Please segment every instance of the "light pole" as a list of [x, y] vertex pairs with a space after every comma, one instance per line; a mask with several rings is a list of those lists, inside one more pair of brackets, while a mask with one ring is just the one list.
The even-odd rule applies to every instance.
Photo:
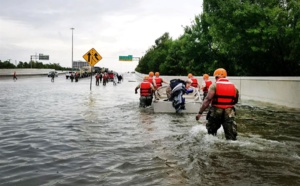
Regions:
[[72, 73], [73, 71], [73, 32], [74, 28], [70, 28], [72, 31], [72, 64], [71, 62], [72, 66]]

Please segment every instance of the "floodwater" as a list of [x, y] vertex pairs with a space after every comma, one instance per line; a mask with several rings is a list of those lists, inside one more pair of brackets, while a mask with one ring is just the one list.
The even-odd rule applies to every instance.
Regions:
[[195, 122], [195, 114], [154, 114], [151, 108], [139, 109], [139, 96], [134, 93], [134, 89], [138, 82], [130, 82], [135, 78], [133, 74], [125, 74], [123, 83], [114, 86], [111, 82], [106, 85], [95, 86], [95, 78], [93, 78], [92, 91], [90, 91], [90, 78], [81, 79], [76, 83], [66, 79], [62, 74], [52, 83], [48, 77], [20, 77], [15, 83], [12, 78], [0, 80], [0, 186], [40, 186], [65, 185], [88, 186], [101, 185], [105, 186], [118, 185], [164, 185], [268, 185], [272, 186], [283, 185], [300, 185], [300, 110], [241, 102], [237, 107], [238, 141], [225, 141], [224, 134], [221, 128], [217, 136], [207, 135], [205, 127], [205, 117], [201, 118], [200, 122]]

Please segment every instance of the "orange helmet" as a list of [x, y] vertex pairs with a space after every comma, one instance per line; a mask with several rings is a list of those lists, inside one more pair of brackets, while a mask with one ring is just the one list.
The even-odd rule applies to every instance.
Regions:
[[227, 73], [225, 69], [223, 68], [219, 68], [214, 71], [214, 76], [221, 78], [225, 78], [227, 75]]
[[154, 74], [151, 70], [151, 72], [149, 72], [149, 76], [152, 77], [154, 76]]
[[208, 74], [204, 74], [203, 77], [203, 79], [209, 79], [209, 75]]
[[155, 76], [158, 77], [160, 75], [159, 72], [155, 72]]
[[192, 73], [189, 73], [188, 76], [188, 78], [191, 78], [193, 76]]
[[144, 80], [148, 80], [149, 78], [149, 76], [144, 76]]

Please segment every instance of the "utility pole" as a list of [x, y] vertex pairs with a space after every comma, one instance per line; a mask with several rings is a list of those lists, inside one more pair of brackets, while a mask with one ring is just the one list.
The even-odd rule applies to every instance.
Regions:
[[73, 71], [73, 32], [74, 28], [70, 28], [72, 31], [72, 73]]

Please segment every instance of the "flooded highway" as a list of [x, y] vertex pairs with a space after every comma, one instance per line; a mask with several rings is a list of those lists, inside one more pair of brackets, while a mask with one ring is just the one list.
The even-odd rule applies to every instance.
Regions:
[[90, 78], [80, 79], [78, 83], [72, 82], [61, 75], [52, 83], [48, 77], [41, 76], [35, 77], [20, 77], [15, 83], [12, 78], [0, 79], [0, 186], [35, 186], [66, 185], [87, 186], [102, 185], [106, 186], [117, 185], [179, 185], [265, 185], [269, 186], [290, 185], [300, 185], [300, 110], [283, 107], [244, 101], [237, 105], [237, 112], [238, 136], [237, 141], [226, 141], [221, 128], [216, 136], [207, 135], [205, 125], [206, 121], [204, 116], [199, 122], [195, 121], [195, 114], [157, 114], [150, 108], [143, 109], [139, 108], [139, 95], [133, 92], [139, 82], [132, 82], [135, 78], [134, 74], [124, 74], [124, 81], [114, 86], [111, 82], [106, 85], [95, 86], [94, 76], [92, 90], [90, 92]]

